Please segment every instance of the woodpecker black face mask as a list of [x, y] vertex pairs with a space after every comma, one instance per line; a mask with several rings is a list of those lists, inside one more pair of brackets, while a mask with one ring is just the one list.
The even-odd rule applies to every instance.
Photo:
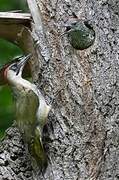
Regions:
[[17, 63], [17, 66], [16, 75], [18, 75], [21, 69], [22, 68], [23, 68], [27, 61], [30, 60], [31, 54], [28, 54], [26, 57], [25, 55], [23, 59], [23, 55], [22, 57], [23, 61], [22, 59], [21, 61]]

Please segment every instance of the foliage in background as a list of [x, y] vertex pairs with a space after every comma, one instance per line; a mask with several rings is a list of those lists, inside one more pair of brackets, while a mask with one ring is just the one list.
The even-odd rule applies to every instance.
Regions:
[[27, 12], [28, 10], [27, 4], [25, 0], [0, 0], [0, 11], [9, 11], [18, 10], [22, 10], [22, 12]]
[[[14, 119], [14, 108], [13, 103], [12, 96], [10, 88], [6, 85], [7, 86], [1, 86], [0, 89], [0, 139], [3, 135], [6, 128], [7, 129], [12, 123]], [[0, 40], [0, 66], [6, 63], [11, 60], [16, 56], [18, 56], [22, 54], [23, 53], [21, 49], [15, 45], [5, 40], [1, 39]], [[22, 12], [27, 12], [28, 10], [28, 6], [27, 8], [26, 1], [24, 0], [19, 0], [21, 1], [15, 0], [0, 0], [0, 11], [7, 11], [18, 10], [22, 10]]]
[[14, 44], [7, 41], [3, 39], [0, 39], [0, 66], [8, 62], [15, 57], [21, 55], [22, 54], [22, 50], [17, 46]]

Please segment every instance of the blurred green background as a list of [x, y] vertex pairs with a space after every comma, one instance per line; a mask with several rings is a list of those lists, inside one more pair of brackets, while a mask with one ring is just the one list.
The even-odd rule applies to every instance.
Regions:
[[[12, 124], [14, 119], [15, 119], [14, 114], [14, 105], [11, 90], [8, 86], [9, 85], [4, 85], [6, 86], [0, 86], [0, 140], [2, 136], [3, 138], [4, 132], [11, 124]], [[8, 62], [14, 58], [14, 57], [22, 55], [23, 53], [21, 49], [15, 45], [3, 39], [0, 39], [0, 66]], [[28, 10], [27, 4], [25, 0], [0, 0], [0, 11], [3, 12], [8, 11], [21, 10], [21, 12], [27, 12]]]

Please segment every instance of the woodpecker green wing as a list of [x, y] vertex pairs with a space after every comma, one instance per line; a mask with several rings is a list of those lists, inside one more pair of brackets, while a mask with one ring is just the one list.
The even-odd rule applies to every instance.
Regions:
[[37, 95], [31, 90], [23, 87], [16, 87], [14, 88], [16, 103], [16, 122], [19, 128], [23, 135], [24, 141], [27, 142], [28, 146], [28, 148], [30, 152], [40, 166], [43, 167], [47, 165], [47, 160], [46, 156], [42, 143], [42, 135], [41, 130], [40, 123], [38, 123], [36, 115], [39, 107], [39, 99]]
[[15, 98], [16, 104], [16, 122], [20, 130], [23, 134], [25, 141], [28, 142], [30, 141], [32, 136], [34, 136], [34, 134], [36, 123], [36, 115], [39, 105], [39, 100], [37, 96], [32, 90], [25, 88], [21, 86], [19, 87], [14, 87]]
[[43, 147], [42, 140], [40, 136], [41, 134], [39, 127], [37, 126], [35, 129], [35, 133], [32, 140], [30, 145], [29, 148], [30, 153], [32, 154], [36, 161], [39, 166], [43, 169], [45, 169], [47, 166], [47, 157]]

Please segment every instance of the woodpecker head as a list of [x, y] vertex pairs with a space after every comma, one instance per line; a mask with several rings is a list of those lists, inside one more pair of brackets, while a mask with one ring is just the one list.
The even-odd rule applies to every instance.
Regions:
[[91, 46], [94, 42], [95, 38], [95, 31], [93, 29], [92, 25], [87, 21], [85, 21], [77, 19], [71, 19], [73, 20], [69, 20], [65, 25], [67, 34], [68, 34], [69, 40], [72, 46], [76, 49], [82, 50], [86, 49]]
[[21, 78], [22, 76], [23, 69], [27, 61], [30, 59], [31, 55], [32, 54], [27, 54], [29, 55], [19, 57], [17, 61], [12, 63], [13, 64], [8, 65], [4, 70], [4, 79], [6, 79], [10, 84], [14, 84], [14, 83], [16, 80], [17, 79]]

